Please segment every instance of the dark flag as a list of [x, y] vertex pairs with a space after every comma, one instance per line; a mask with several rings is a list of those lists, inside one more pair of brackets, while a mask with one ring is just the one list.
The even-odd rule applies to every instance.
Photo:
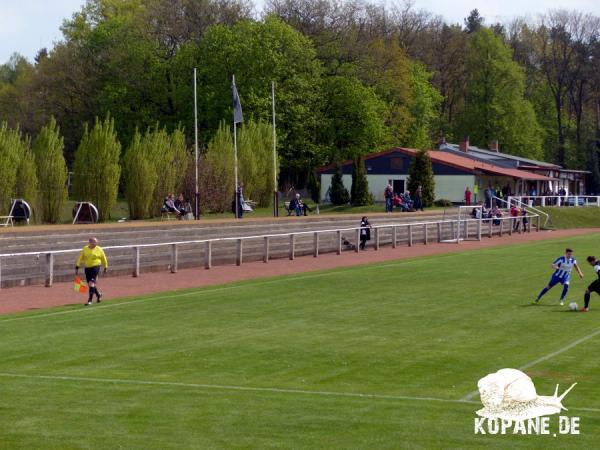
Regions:
[[243, 116], [242, 109], [238, 92], [234, 81], [232, 84], [233, 106], [233, 120], [234, 124], [243, 122]]

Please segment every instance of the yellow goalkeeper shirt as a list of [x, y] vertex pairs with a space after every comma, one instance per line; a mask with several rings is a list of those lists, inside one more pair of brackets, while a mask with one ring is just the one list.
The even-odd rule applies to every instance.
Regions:
[[93, 249], [86, 245], [82, 250], [77, 261], [76, 266], [79, 267], [84, 263], [85, 267], [88, 268], [95, 267], [101, 265], [106, 269], [108, 266], [107, 260], [105, 254], [103, 250], [100, 246], [95, 246]]

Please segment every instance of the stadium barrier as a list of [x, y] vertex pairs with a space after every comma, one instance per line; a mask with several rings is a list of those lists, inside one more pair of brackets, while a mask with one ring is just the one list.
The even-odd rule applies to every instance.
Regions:
[[600, 207], [600, 196], [586, 195], [570, 195], [532, 196], [522, 195], [524, 196], [509, 196], [507, 200], [516, 199], [530, 207], [535, 206], [539, 206], [543, 207], [550, 206], [567, 207], [565, 206], [580, 207]]
[[[261, 259], [265, 263], [277, 257], [284, 257], [281, 252], [275, 255], [272, 250], [271, 245], [276, 238], [288, 238], [287, 251], [287, 258], [294, 260], [297, 254], [299, 238], [311, 237], [312, 247], [309, 252], [316, 258], [322, 252], [334, 252], [340, 256], [344, 248], [344, 241], [350, 242], [342, 233], [353, 233], [354, 243], [347, 249], [359, 253], [359, 247], [361, 227], [349, 227], [345, 228], [303, 231], [284, 233], [206, 239], [144, 244], [109, 246], [103, 247], [109, 258], [112, 250], [131, 250], [131, 276], [140, 277], [141, 250], [155, 248], [166, 247], [170, 249], [170, 259], [169, 270], [173, 273], [177, 272], [179, 265], [179, 248], [196, 244], [203, 246], [203, 263], [194, 266], [212, 269], [214, 261], [214, 251], [217, 244], [234, 243], [235, 265], [242, 265], [244, 261], [244, 243], [251, 241], [262, 241], [260, 247]], [[526, 216], [493, 218], [446, 219], [437, 221], [416, 222], [371, 226], [373, 247], [376, 251], [383, 245], [389, 244], [393, 248], [397, 248], [399, 242], [405, 242], [409, 247], [418, 244], [428, 245], [434, 239], [438, 242], [457, 242], [467, 239], [480, 240], [484, 234], [491, 238], [495, 234], [501, 236], [515, 232], [515, 222], [519, 223], [518, 232], [531, 232], [532, 221], [536, 220], [536, 232], [541, 230], [540, 214], [527, 214]], [[0, 254], [0, 289], [3, 283], [2, 275], [3, 267], [10, 258], [32, 256], [45, 261], [45, 287], [52, 286], [55, 278], [54, 269], [56, 255], [75, 254], [80, 253], [80, 249], [33, 252], [10, 253]], [[323, 248], [321, 244], [327, 234], [334, 239], [334, 247]], [[524, 218], [527, 218], [527, 226], [521, 227]], [[382, 245], [382, 237], [386, 238], [386, 242]], [[404, 232], [402, 237], [399, 232]]]

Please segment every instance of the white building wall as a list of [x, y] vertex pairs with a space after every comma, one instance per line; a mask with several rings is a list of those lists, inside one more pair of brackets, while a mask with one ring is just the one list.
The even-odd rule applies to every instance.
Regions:
[[[467, 186], [473, 192], [475, 180], [475, 175], [434, 175], [435, 183], [435, 199], [446, 199], [455, 202], [462, 202], [464, 199], [464, 193]], [[375, 201], [384, 202], [384, 191], [389, 180], [404, 180], [406, 184], [408, 181], [408, 175], [367, 175], [370, 190], [374, 197]], [[327, 194], [331, 184], [332, 174], [321, 174], [321, 195], [322, 201], [329, 201]], [[342, 178], [344, 185], [349, 192], [351, 191], [352, 177], [345, 174]]]

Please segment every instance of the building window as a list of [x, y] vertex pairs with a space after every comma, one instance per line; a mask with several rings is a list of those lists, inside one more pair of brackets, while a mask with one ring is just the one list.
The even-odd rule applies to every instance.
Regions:
[[402, 170], [403, 168], [403, 162], [401, 157], [394, 157], [390, 158], [390, 168], [394, 170]]

